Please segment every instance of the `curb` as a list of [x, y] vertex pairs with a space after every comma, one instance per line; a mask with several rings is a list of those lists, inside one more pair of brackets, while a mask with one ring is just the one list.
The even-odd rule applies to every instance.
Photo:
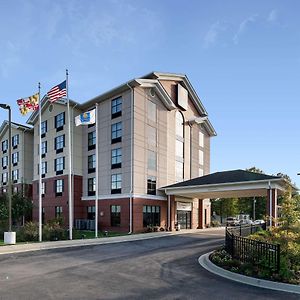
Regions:
[[249, 285], [261, 288], [274, 290], [278, 291], [291, 293], [300, 294], [300, 286], [295, 285], [291, 284], [280, 283], [267, 280], [250, 277], [225, 270], [222, 268], [217, 266], [210, 261], [209, 256], [213, 251], [203, 255], [199, 257], [198, 261], [200, 265], [208, 271], [214, 274], [230, 280]]
[[84, 240], [79, 240], [51, 242], [32, 243], [26, 244], [0, 246], [0, 256], [7, 254], [22, 253], [34, 251], [47, 250], [58, 249], [79, 247], [90, 246], [102, 245], [127, 242], [159, 238], [177, 235], [197, 233], [205, 233], [211, 230], [205, 229], [195, 230], [181, 231], [158, 233], [154, 233], [136, 234], [124, 236], [101, 238], [88, 239]]

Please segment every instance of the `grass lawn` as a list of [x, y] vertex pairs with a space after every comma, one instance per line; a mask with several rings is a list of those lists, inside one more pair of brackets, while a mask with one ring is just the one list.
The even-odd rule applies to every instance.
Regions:
[[[82, 238], [86, 239], [90, 239], [95, 238], [95, 233], [94, 231], [80, 230], [73, 230], [73, 239], [82, 239]], [[99, 238], [104, 237], [111, 237], [118, 236], [127, 235], [127, 233], [123, 233], [111, 232], [108, 231], [107, 235], [104, 234], [104, 232], [100, 232], [99, 230], [98, 235]]]

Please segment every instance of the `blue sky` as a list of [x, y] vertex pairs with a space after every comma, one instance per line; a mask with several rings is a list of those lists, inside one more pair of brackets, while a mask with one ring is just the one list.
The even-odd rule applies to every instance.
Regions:
[[[80, 1], [64, 0], [10, 1], [0, 0], [0, 102], [9, 103], [14, 106], [13, 121], [25, 123], [27, 119], [19, 115], [14, 100], [34, 94], [37, 90], [37, 81], [42, 83], [42, 94], [64, 79], [66, 66], [70, 74], [70, 97], [79, 102], [83, 102], [128, 80], [154, 71], [186, 73], [208, 112], [210, 119], [218, 134], [211, 142], [211, 172], [256, 166], [269, 174], [286, 173], [300, 188], [300, 160], [299, 156], [300, 140], [300, 34], [299, 1], [197, 1], [159, 0], [147, 1]], [[6, 111], [0, 111], [0, 120], [6, 119]]]

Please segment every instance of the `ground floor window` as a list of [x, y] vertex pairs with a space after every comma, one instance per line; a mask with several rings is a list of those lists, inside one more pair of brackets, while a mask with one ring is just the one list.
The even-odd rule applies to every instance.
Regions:
[[146, 205], [144, 206], [143, 207], [143, 227], [152, 226], [160, 226], [160, 206], [152, 206]]
[[95, 220], [95, 206], [88, 206], [87, 209], [87, 219], [91, 220]]
[[61, 206], [55, 206], [55, 218], [58, 218], [62, 216], [63, 211]]
[[120, 223], [121, 213], [121, 206], [119, 205], [111, 205], [111, 224], [112, 228], [114, 226], [120, 226], [121, 222]]

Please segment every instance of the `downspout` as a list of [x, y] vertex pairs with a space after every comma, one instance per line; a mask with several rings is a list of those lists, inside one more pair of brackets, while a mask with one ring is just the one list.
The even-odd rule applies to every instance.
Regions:
[[131, 87], [128, 82], [127, 85], [130, 88], [131, 92], [131, 122], [130, 126], [131, 130], [131, 137], [130, 156], [130, 161], [131, 159], [130, 166], [130, 191], [129, 210], [129, 230], [128, 234], [132, 234], [133, 228], [133, 182], [133, 140], [134, 120], [134, 91], [132, 87]]

